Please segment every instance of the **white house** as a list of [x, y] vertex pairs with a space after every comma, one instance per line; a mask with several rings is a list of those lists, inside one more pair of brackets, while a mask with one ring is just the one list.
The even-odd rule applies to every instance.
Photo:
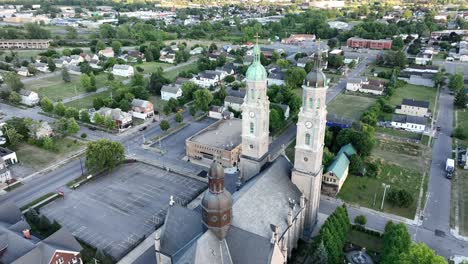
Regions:
[[108, 58], [114, 57], [115, 55], [113, 50], [112, 47], [108, 47], [104, 49], [99, 51], [98, 54], [100, 56], [102, 56]]
[[121, 64], [117, 64], [113, 66], [113, 68], [112, 73], [117, 76], [130, 77], [134, 75], [134, 70], [132, 66], [128, 65]]
[[432, 62], [433, 55], [433, 51], [429, 50], [426, 50], [418, 54], [417, 55], [415, 58], [415, 64], [420, 65], [427, 65], [431, 63], [429, 62]]
[[11, 180], [11, 174], [9, 169], [8, 169], [6, 164], [4, 160], [2, 159], [0, 159], [0, 183], [5, 183], [10, 180]]
[[241, 107], [244, 101], [244, 98], [240, 97], [232, 96], [226, 96], [225, 99], [224, 103], [224, 107], [227, 108], [231, 107], [233, 110], [237, 111], [241, 111]]
[[199, 74], [191, 79], [191, 81], [200, 86], [204, 88], [208, 88], [208, 87], [217, 85], [221, 79], [220, 80], [220, 75], [213, 71], [206, 71], [204, 72]]
[[38, 104], [39, 102], [39, 97], [37, 93], [29, 90], [23, 90], [25, 89], [21, 90], [20, 91], [19, 93], [21, 97], [21, 104], [23, 104], [29, 106], [34, 106]]
[[17, 155], [16, 157], [16, 152], [13, 151], [6, 148], [0, 147], [0, 157], [4, 160], [6, 164], [14, 164], [18, 162]]
[[21, 67], [16, 70], [16, 71], [18, 75], [26, 77], [33, 75], [31, 74], [30, 74], [28, 69], [25, 67]]
[[168, 101], [172, 98], [177, 99], [182, 96], [182, 92], [181, 85], [177, 84], [168, 84], [170, 85], [166, 85], [162, 86], [161, 91], [161, 99], [167, 101]]
[[234, 114], [228, 110], [228, 109], [223, 106], [211, 106], [209, 110], [208, 116], [215, 119], [232, 119], [234, 116]]
[[193, 49], [189, 52], [190, 55], [194, 55], [201, 54], [203, 52], [203, 48], [201, 47], [197, 47]]
[[412, 116], [406, 115], [393, 115], [391, 123], [392, 127], [394, 128], [406, 130], [412, 132], [422, 133], [426, 130], [427, 120], [425, 117]]
[[42, 63], [38, 62], [39, 63], [35, 63], [33, 64], [36, 69], [41, 72], [49, 72], [49, 68], [47, 64], [46, 63]]
[[281, 71], [277, 70], [278, 71], [273, 71], [269, 74], [267, 78], [267, 82], [268, 86], [273, 85], [284, 85], [285, 83], [285, 73]]
[[355, 92], [359, 92], [376, 95], [382, 95], [384, 91], [384, 84], [382, 81], [378, 80], [369, 80], [365, 77], [361, 78], [351, 78], [347, 80], [346, 89], [346, 90]]
[[172, 64], [176, 63], [175, 62], [175, 54], [169, 53], [170, 54], [162, 55], [161, 55], [159, 59], [160, 61]]

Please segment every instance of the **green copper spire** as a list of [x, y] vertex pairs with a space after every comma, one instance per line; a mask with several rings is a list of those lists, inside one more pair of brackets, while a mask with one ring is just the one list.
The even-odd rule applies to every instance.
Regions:
[[247, 70], [246, 75], [246, 79], [249, 80], [255, 81], [266, 80], [267, 78], [267, 73], [263, 65], [261, 64], [260, 57], [261, 52], [258, 43], [258, 34], [257, 37], [257, 42], [253, 50], [253, 61], [252, 63]]
[[317, 45], [317, 52], [314, 65], [314, 69], [310, 72], [307, 75], [304, 81], [304, 84], [309, 87], [316, 88], [320, 88], [329, 86], [328, 85], [328, 81], [325, 75], [322, 71], [322, 54], [320, 46], [320, 40], [318, 40]]

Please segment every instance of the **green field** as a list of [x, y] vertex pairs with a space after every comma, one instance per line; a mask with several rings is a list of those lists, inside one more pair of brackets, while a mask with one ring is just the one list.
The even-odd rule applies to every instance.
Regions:
[[[464, 133], [468, 133], [468, 112], [465, 108], [465, 110], [457, 110], [456, 114], [457, 116], [457, 126], [459, 126], [466, 132]], [[457, 143], [460, 145], [463, 145], [468, 147], [468, 139], [462, 140], [457, 139]]]
[[374, 158], [378, 158], [386, 161], [387, 162], [399, 165], [408, 169], [415, 169], [422, 170], [426, 169], [428, 165], [427, 161], [424, 157], [426, 153], [426, 147], [419, 144], [403, 143], [385, 139], [377, 139], [376, 143], [371, 155]]
[[335, 114], [339, 117], [355, 120], [359, 120], [362, 115], [370, 106], [376, 102], [375, 98], [360, 96], [345, 94], [339, 94], [336, 98], [327, 105], [327, 109], [330, 114]]
[[92, 108], [93, 106], [93, 100], [96, 98], [104, 98], [102, 99], [109, 97], [111, 93], [110, 91], [105, 91], [103, 92], [97, 93], [86, 97], [81, 99], [76, 100], [66, 103], [65, 106], [72, 107], [79, 109], [88, 108]]
[[160, 67], [164, 69], [170, 67], [171, 65], [171, 64], [160, 62], [142, 62], [144, 63], [132, 65], [135, 67], [140, 67], [144, 69], [144, 74], [149, 74], [155, 71], [156, 69], [156, 68]]
[[396, 89], [394, 94], [391, 97], [389, 103], [394, 107], [401, 104], [402, 100], [406, 98], [407, 99], [411, 99], [427, 101], [430, 103], [430, 110], [434, 107], [436, 97], [437, 89], [428, 87], [408, 84], [400, 88]]
[[166, 103], [166, 101], [164, 101], [159, 97], [161, 96], [151, 95], [150, 96], [149, 101], [151, 101], [153, 103], [154, 109], [161, 113], [163, 112], [163, 109]]
[[[41, 97], [45, 96], [54, 101], [64, 100], [63, 99], [81, 94], [86, 92], [84, 88], [80, 85], [80, 77], [76, 75], [71, 75], [71, 82], [67, 83], [63, 81], [60, 74], [57, 76], [53, 76], [45, 78], [40, 79], [36, 81], [27, 82], [24, 87], [27, 89], [37, 91]], [[107, 81], [107, 74], [100, 74], [96, 76], [96, 86], [99, 88], [104, 87]]]
[[197, 65], [196, 63], [193, 63], [186, 65], [173, 70], [168, 71], [164, 72], [165, 77], [171, 80], [177, 79], [176, 78], [180, 72], [189, 71], [197, 71], [198, 69]]
[[459, 168], [456, 173], [455, 181], [451, 185], [456, 187], [458, 198], [458, 207], [459, 223], [460, 233], [465, 236], [468, 236], [468, 192], [465, 190], [468, 190], [468, 170], [464, 170]]
[[40, 148], [34, 145], [24, 143], [19, 146], [16, 152], [19, 160], [23, 164], [37, 171], [45, 168], [52, 165], [65, 158], [72, 153], [77, 151], [84, 146], [83, 144], [67, 138], [59, 139], [56, 143], [58, 148], [57, 151], [51, 151]]
[[376, 133], [380, 133], [389, 135], [397, 137], [411, 139], [420, 140], [422, 136], [422, 134], [410, 132], [408, 131], [396, 129], [381, 127], [376, 127], [375, 130]]

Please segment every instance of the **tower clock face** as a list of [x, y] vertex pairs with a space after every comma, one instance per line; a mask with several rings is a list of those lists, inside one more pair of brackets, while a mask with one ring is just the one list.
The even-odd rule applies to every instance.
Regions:
[[255, 113], [254, 112], [250, 112], [249, 115], [251, 118], [255, 117]]
[[311, 122], [307, 122], [306, 121], [305, 126], [310, 129], [312, 127], [312, 123]]

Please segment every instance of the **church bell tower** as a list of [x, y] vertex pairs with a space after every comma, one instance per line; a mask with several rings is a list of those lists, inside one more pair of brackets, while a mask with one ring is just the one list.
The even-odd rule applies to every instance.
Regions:
[[269, 101], [267, 95], [267, 73], [260, 61], [260, 56], [261, 52], [257, 42], [253, 50], [253, 62], [249, 67], [246, 73], [246, 94], [242, 108], [242, 154], [240, 160], [240, 179], [239, 184], [243, 183], [260, 172], [261, 168], [268, 159], [269, 131]]
[[321, 53], [318, 52], [315, 62], [315, 69], [308, 73], [303, 84], [302, 106], [298, 115], [294, 168], [292, 175], [292, 181], [300, 190], [307, 199], [305, 225], [305, 230], [311, 232], [316, 224], [320, 197], [322, 177], [322, 161], [327, 112], [326, 107], [326, 92], [328, 87], [328, 83], [325, 75], [321, 69]]

